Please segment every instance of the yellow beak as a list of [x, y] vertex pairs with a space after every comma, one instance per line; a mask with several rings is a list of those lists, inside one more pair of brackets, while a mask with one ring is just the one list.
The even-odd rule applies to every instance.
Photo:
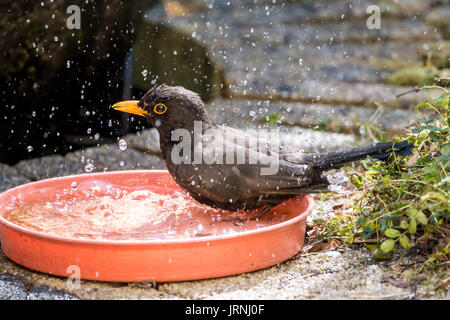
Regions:
[[149, 114], [148, 112], [139, 108], [138, 103], [140, 101], [134, 100], [130, 100], [128, 101], [122, 101], [117, 103], [112, 106], [115, 110], [124, 112], [138, 115], [143, 116], [148, 116]]

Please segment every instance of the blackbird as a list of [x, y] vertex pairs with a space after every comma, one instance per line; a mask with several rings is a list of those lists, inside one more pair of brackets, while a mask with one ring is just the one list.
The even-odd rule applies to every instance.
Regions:
[[[393, 151], [397, 155], [409, 155], [413, 146], [406, 141], [380, 143], [337, 152], [305, 153], [292, 146], [269, 139], [268, 134], [261, 136], [254, 132], [248, 132], [216, 124], [209, 119], [203, 102], [197, 94], [179, 86], [158, 85], [152, 88], [138, 101], [125, 101], [114, 104], [113, 109], [143, 116], [158, 130], [163, 158], [168, 170], [178, 185], [199, 202], [217, 208], [233, 211], [262, 208], [269, 209], [299, 194], [325, 192], [330, 183], [323, 173], [328, 170], [338, 168], [349, 162], [363, 160], [368, 156], [385, 161]], [[254, 148], [260, 145], [267, 148]], [[202, 139], [194, 136], [200, 134]], [[205, 157], [206, 153], [213, 156]]]

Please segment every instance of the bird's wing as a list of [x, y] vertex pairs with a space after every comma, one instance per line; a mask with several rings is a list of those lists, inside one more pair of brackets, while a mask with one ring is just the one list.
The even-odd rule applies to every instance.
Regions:
[[[235, 171], [238, 170], [238, 174], [242, 179], [250, 193], [283, 194], [290, 194], [301, 193], [307, 186], [310, 189], [322, 186], [326, 183], [321, 177], [319, 172], [312, 166], [313, 155], [309, 155], [282, 144], [277, 140], [277, 136], [271, 136], [267, 133], [265, 137], [256, 136], [258, 148], [254, 148], [254, 143], [241, 143], [245, 138], [250, 140], [255, 138], [255, 136], [246, 132], [226, 127], [224, 132], [229, 136], [233, 137], [235, 142], [226, 148], [226, 153], [246, 154], [245, 163], [237, 163]], [[227, 141], [231, 141], [229, 137]], [[255, 163], [255, 159], [259, 160]]]
[[292, 163], [285, 161], [281, 161], [278, 165], [278, 169], [276, 173], [272, 174], [262, 174], [262, 169], [260, 166], [250, 165], [238, 165], [238, 167], [240, 174], [244, 179], [248, 188], [259, 193], [270, 194], [291, 194], [304, 193], [310, 191], [321, 189], [328, 184], [315, 169], [308, 165], [301, 165]]

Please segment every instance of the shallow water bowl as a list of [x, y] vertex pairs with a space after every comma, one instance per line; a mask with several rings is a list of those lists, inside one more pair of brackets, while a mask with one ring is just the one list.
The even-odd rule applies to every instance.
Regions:
[[[213, 209], [200, 205], [186, 195], [176, 184], [166, 170], [137, 170], [87, 174], [42, 180], [13, 188], [0, 194], [0, 239], [3, 252], [13, 261], [28, 268], [54, 275], [69, 277], [79, 275], [82, 279], [126, 282], [141, 281], [180, 281], [220, 277], [262, 269], [282, 262], [298, 253], [303, 246], [307, 215], [312, 211], [313, 201], [309, 195], [294, 198], [281, 204], [258, 220], [251, 220], [238, 223], [231, 218], [231, 213]], [[107, 207], [118, 201], [123, 201], [123, 196], [132, 197], [127, 208], [107, 213]], [[158, 210], [153, 218], [148, 212], [136, 216], [136, 211], [156, 204]], [[89, 204], [96, 199], [107, 199], [107, 205]], [[172, 208], [180, 210], [174, 213], [168, 212]], [[179, 209], [183, 202], [187, 210]], [[35, 216], [28, 218], [33, 209]], [[159, 211], [164, 218], [158, 217]], [[93, 226], [83, 224], [93, 223]]]

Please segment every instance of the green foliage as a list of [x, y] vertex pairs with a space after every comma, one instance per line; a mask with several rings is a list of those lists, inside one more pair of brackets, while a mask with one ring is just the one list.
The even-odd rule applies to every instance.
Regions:
[[434, 83], [436, 78], [441, 78], [446, 79], [450, 77], [450, 62], [449, 58], [450, 50], [450, 41], [442, 41], [429, 45], [421, 54], [423, 61], [423, 65], [408, 64], [404, 65], [398, 64], [389, 66], [391, 69], [396, 70], [393, 74], [386, 78], [385, 81], [387, 84], [404, 86], [415, 86], [430, 85]]
[[[431, 236], [435, 246], [444, 241], [448, 241], [450, 202], [449, 192], [450, 188], [449, 170], [450, 164], [450, 141], [449, 126], [450, 122], [448, 111], [450, 92], [443, 88], [437, 87], [445, 91], [440, 97], [430, 102], [423, 102], [418, 106], [418, 110], [427, 109], [433, 113], [431, 117], [421, 120], [403, 136], [398, 138], [399, 142], [406, 139], [415, 146], [412, 155], [405, 157], [396, 156], [394, 151], [388, 162], [378, 161], [369, 158], [362, 162], [365, 169], [364, 173], [354, 173], [350, 176], [350, 180], [361, 192], [361, 198], [355, 203], [351, 214], [341, 215], [331, 220], [327, 225], [328, 235], [342, 238], [351, 243], [358, 237], [359, 242], [373, 243], [375, 240], [377, 244], [365, 244], [378, 258], [386, 258], [388, 253], [399, 247], [409, 249], [423, 237]], [[448, 248], [439, 255], [447, 255]]]
[[275, 125], [280, 123], [281, 119], [280, 115], [276, 112], [275, 112], [266, 116], [266, 122], [270, 125]]
[[450, 62], [449, 58], [450, 54], [450, 41], [440, 41], [430, 45], [428, 50], [424, 50], [421, 54], [423, 58], [427, 63], [437, 67], [439, 69], [450, 68]]
[[439, 70], [433, 66], [424, 66], [422, 67], [408, 67], [397, 71], [386, 79], [386, 83], [388, 84], [404, 86], [427, 85], [434, 83], [434, 78], [441, 78], [448, 77], [449, 73], [448, 69]]

